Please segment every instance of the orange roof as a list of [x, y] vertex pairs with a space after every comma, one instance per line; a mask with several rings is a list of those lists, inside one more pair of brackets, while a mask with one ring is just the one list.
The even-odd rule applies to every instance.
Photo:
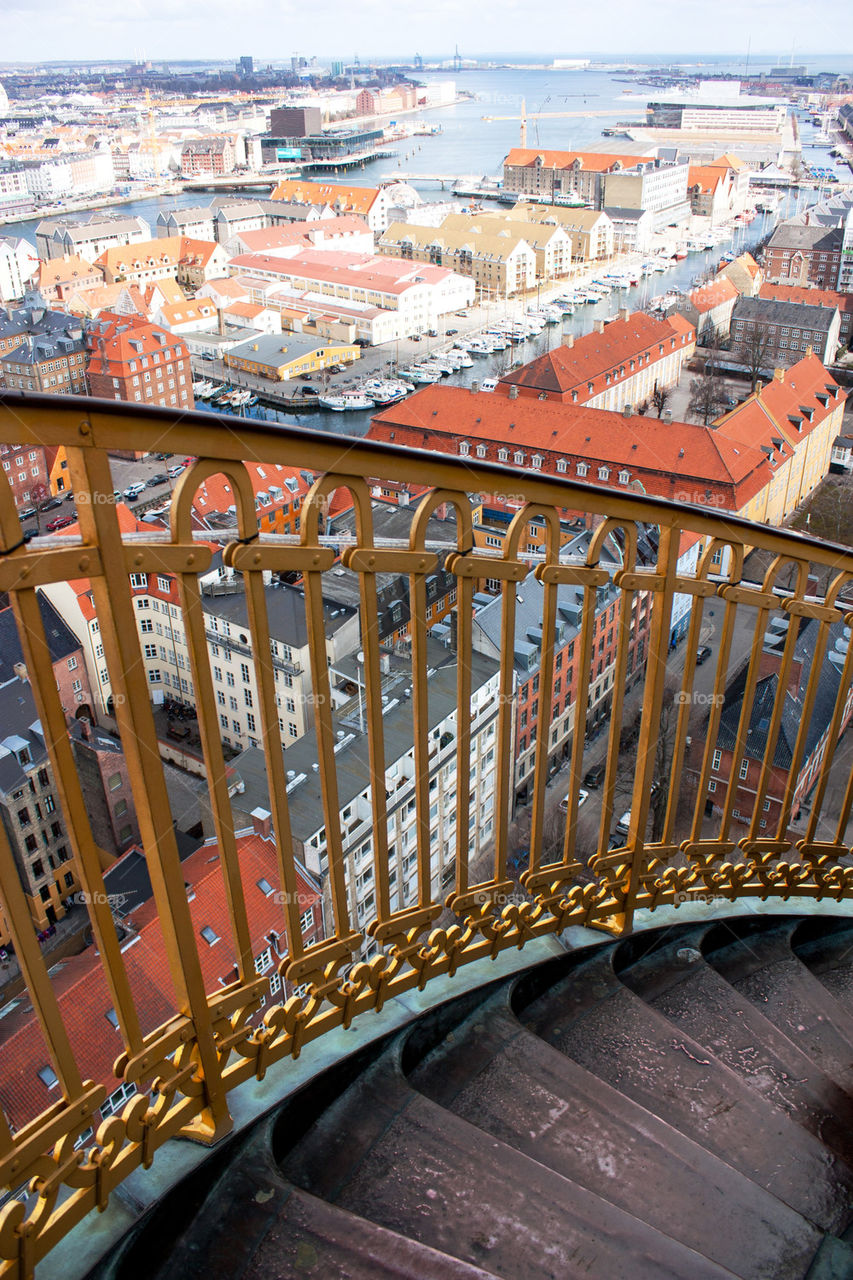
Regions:
[[164, 323], [171, 325], [191, 323], [216, 317], [216, 309], [212, 302], [209, 302], [205, 299], [196, 299], [179, 303], [166, 303], [159, 309]]
[[[487, 393], [472, 394], [470, 389], [438, 385], [426, 387], [375, 416], [367, 437], [417, 447], [457, 453], [459, 440], [483, 442], [487, 449], [487, 458], [497, 461], [497, 447], [525, 450], [524, 466], [529, 466], [532, 454], [583, 460], [640, 475], [647, 491], [669, 498], [686, 489], [701, 492], [712, 483], [731, 491], [741, 485], [757, 492], [769, 478], [768, 459], [761, 449], [728, 439], [726, 434], [695, 424], [663, 421], [651, 416], [626, 417], [619, 412], [524, 397], [514, 399]], [[737, 489], [737, 507], [753, 495]], [[554, 464], [542, 469], [555, 473]]]
[[[124, 1045], [112, 1019], [115, 1013], [100, 957], [92, 947], [72, 958], [59, 961], [51, 973], [62, 1019], [83, 1077], [104, 1085], [108, 1094], [119, 1086], [112, 1067]], [[215, 993], [235, 978], [236, 955], [218, 847], [212, 843], [203, 845], [181, 863], [182, 876], [195, 892], [189, 898], [189, 908], [206, 992]], [[0, 1082], [0, 1106], [17, 1129], [55, 1101], [57, 1092], [39, 1078], [38, 1071], [50, 1062], [32, 1007], [26, 1002], [6, 1017], [0, 1030], [4, 1068]], [[177, 1007], [161, 925], [153, 897], [133, 911], [134, 940], [123, 948], [122, 958], [143, 1034], [150, 1032], [173, 1015]], [[237, 851], [251, 933], [252, 957], [260, 955], [270, 947], [270, 932], [279, 936], [278, 951], [286, 951], [285, 925], [275, 844], [252, 832], [238, 837]], [[314, 921], [305, 941], [322, 938], [321, 894], [306, 873], [297, 865], [296, 884], [301, 912], [313, 910]], [[210, 944], [201, 930], [212, 930]]]
[[[572, 347], [561, 346], [502, 376], [498, 384], [498, 391], [507, 394], [511, 385], [566, 395], [576, 389], [581, 401], [603, 389], [595, 386], [595, 380], [624, 365], [626, 378], [632, 371], [629, 364], [648, 351], [655, 359], [669, 354], [675, 347], [684, 347], [690, 333], [695, 337], [693, 326], [675, 328], [670, 321], [642, 312], [634, 312], [626, 319], [620, 318], [607, 325], [602, 334], [594, 331], [576, 340]], [[660, 344], [664, 344], [664, 353], [658, 352]], [[594, 390], [587, 390], [591, 382]]]
[[689, 296], [692, 304], [700, 314], [706, 313], [727, 302], [734, 302], [739, 296], [739, 292], [727, 276], [719, 275], [714, 280], [691, 291]]
[[270, 199], [299, 203], [328, 205], [367, 215], [379, 195], [379, 189], [367, 187], [341, 185], [307, 181], [302, 179], [287, 179], [279, 182], [272, 192]]
[[853, 312], [853, 293], [843, 293], [801, 285], [787, 285], [763, 283], [760, 289], [759, 297], [774, 300], [832, 307], [836, 307], [842, 312]]
[[646, 155], [619, 155], [607, 153], [526, 149], [514, 148], [509, 152], [503, 164], [520, 167], [529, 167], [535, 164], [538, 158], [544, 167], [551, 168], [564, 169], [576, 164], [579, 168], [596, 172], [609, 172], [615, 169], [631, 168], [642, 162], [653, 159]]
[[40, 288], [69, 284], [80, 279], [103, 278], [103, 273], [101, 269], [77, 255], [67, 255], [62, 257], [41, 261], [39, 267], [38, 283]]
[[710, 166], [690, 166], [688, 172], [688, 190], [698, 185], [702, 191], [708, 193], [714, 190], [723, 180], [724, 175], [721, 169]]

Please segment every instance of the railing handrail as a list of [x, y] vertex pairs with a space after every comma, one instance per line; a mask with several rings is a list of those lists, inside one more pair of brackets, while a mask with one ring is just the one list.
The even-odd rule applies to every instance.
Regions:
[[[853, 709], [853, 617], [840, 599], [853, 581], [853, 549], [721, 512], [499, 464], [289, 426], [273, 427], [200, 412], [175, 420], [171, 411], [75, 397], [1, 393], [0, 440], [66, 447], [80, 535], [24, 542], [9, 484], [0, 485], [0, 591], [9, 592], [48, 756], [120, 1041], [114, 1084], [139, 1093], [104, 1120], [105, 1081], [86, 1078], [87, 1046], [72, 1038], [35, 935], [18, 852], [0, 823], [0, 890], [5, 917], [57, 1085], [50, 1106], [23, 1120], [0, 1116], [0, 1183], [14, 1191], [33, 1178], [30, 1201], [13, 1200], [0, 1210], [0, 1273], [23, 1278], [61, 1237], [174, 1135], [213, 1143], [231, 1127], [228, 1093], [338, 1026], [474, 961], [557, 934], [571, 923], [627, 933], [637, 912], [705, 898], [853, 898], [846, 827], [853, 805], [853, 779], [829, 821], [822, 814], [833, 756]], [[143, 947], [120, 949], [104, 882], [105, 854], [94, 837], [46, 640], [37, 589], [81, 579], [90, 583], [113, 703], [151, 879], [170, 1012], [156, 1027], [145, 1024], [134, 964]], [[218, 855], [216, 874], [234, 970], [211, 987], [178, 852], [150, 700], [150, 683], [129, 574], [162, 573], [176, 580]], [[224, 542], [223, 562], [244, 583], [252, 702], [266, 766], [268, 836], [278, 882], [275, 932], [288, 949], [269, 972], [255, 972], [256, 947], [234, 817], [207, 641], [235, 643], [208, 629], [199, 577], [210, 570], [211, 545]], [[309, 663], [302, 677], [313, 703], [308, 736], [283, 751], [264, 580], [271, 571], [300, 574]], [[194, 459], [176, 484], [168, 530], [121, 535], [107, 455], [131, 444], [134, 450], [180, 452]], [[359, 719], [351, 751], [332, 708], [323, 589], [337, 554], [359, 584]], [[302, 504], [299, 537], [261, 533], [246, 459], [307, 470], [318, 477]], [[376, 575], [396, 572], [408, 582], [410, 651], [399, 697], [388, 698], [378, 620]], [[594, 697], [611, 705], [598, 831], [585, 834], [579, 794], [585, 768], [583, 732]], [[419, 486], [407, 540], [374, 537], [369, 481], [378, 477]], [[440, 566], [456, 583], [452, 652], [436, 660], [428, 634], [426, 578]], [[195, 488], [219, 472], [232, 484], [235, 528], [207, 533], [192, 527]], [[475, 545], [472, 493], [517, 500], [498, 553]], [[548, 798], [552, 730], [563, 716], [574, 717], [566, 772], [567, 814], [555, 825]], [[300, 865], [317, 854], [308, 869], [322, 878], [326, 930], [318, 941], [302, 921]], [[525, 591], [535, 592], [535, 681], [515, 667]], [[500, 625], [475, 637], [475, 589], [484, 580], [500, 583]], [[321, 535], [329, 497], [343, 486], [355, 507], [355, 534]], [[371, 850], [357, 861], [342, 815], [354, 791], [368, 796], [371, 817], [358, 822], [360, 850], [370, 829]], [[526, 804], [529, 834], [515, 830], [515, 759], [535, 750]], [[585, 511], [590, 525], [583, 555], [563, 556], [561, 512]], [[687, 601], [683, 670], [669, 666], [675, 600]], [[715, 609], [715, 663], [697, 685], [697, 657], [711, 607]], [[454, 513], [456, 539], [428, 540], [429, 521], [441, 507]], [[659, 531], [654, 564], [640, 565], [638, 523]], [[579, 621], [557, 631], [560, 591], [571, 587]], [[703, 540], [696, 569], [679, 566], [684, 531]], [[760, 687], [766, 703], [758, 753], [751, 746], [753, 704]], [[626, 729], [636, 734], [627, 782], [620, 773], [620, 742]], [[611, 849], [611, 828], [623, 809], [630, 812], [628, 835]], [[805, 827], [790, 828], [806, 788], [814, 795]], [[544, 535], [541, 553], [522, 550], [529, 521]], [[830, 709], [816, 741], [810, 723], [818, 701]], [[777, 615], [786, 621], [771, 654], [764, 637]], [[746, 774], [754, 811], [744, 817], [737, 796]], [[783, 733], [790, 765], [780, 770], [775, 751]], [[734, 658], [744, 666], [738, 687], [727, 684]], [[386, 795], [388, 768], [407, 780]], [[788, 689], [795, 685], [800, 718], [789, 715]], [[90, 1125], [97, 1131], [78, 1153], [73, 1144]], [[440, 776], [454, 760], [453, 778], [445, 795]], [[762, 563], [754, 572], [744, 562], [753, 549]], [[619, 529], [618, 558], [606, 548]], [[727, 776], [716, 758], [725, 741]], [[810, 566], [827, 577], [822, 594]]]

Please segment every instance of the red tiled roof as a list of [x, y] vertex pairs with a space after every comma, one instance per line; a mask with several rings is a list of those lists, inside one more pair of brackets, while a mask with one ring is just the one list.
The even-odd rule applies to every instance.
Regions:
[[564, 394], [577, 389], [581, 400], [603, 388], [587, 393], [587, 384], [648, 351], [652, 352], [654, 358], [662, 358], [657, 347], [664, 343], [664, 357], [673, 351], [672, 340], [676, 340], [676, 348], [684, 346], [681, 340], [689, 332], [680, 324], [677, 329], [666, 319], [651, 316], [643, 312], [634, 312], [626, 319], [617, 319], [607, 325], [602, 333], [591, 332], [576, 340], [572, 347], [561, 346], [514, 371], [505, 374], [499, 381], [498, 390], [506, 395], [511, 385]]
[[722, 275], [690, 292], [690, 301], [700, 314], [704, 314], [729, 301], [734, 302], [739, 296], [739, 292], [727, 276]]
[[270, 199], [299, 203], [336, 206], [364, 214], [368, 213], [379, 194], [379, 189], [359, 186], [351, 186], [308, 181], [300, 179], [281, 180], [271, 193]]
[[[108, 1095], [120, 1085], [112, 1066], [124, 1047], [121, 1035], [107, 1018], [114, 1006], [97, 952], [91, 947], [51, 972], [60, 1012], [83, 1078], [104, 1084]], [[213, 843], [201, 847], [181, 864], [183, 877], [193, 890], [189, 905], [206, 992], [215, 993], [234, 978], [236, 959], [217, 846]], [[0, 1106], [17, 1129], [58, 1099], [58, 1090], [43, 1083], [36, 1072], [50, 1062], [36, 1019], [29, 1005], [8, 1015], [0, 1024], [3, 1064], [0, 1076]], [[151, 898], [132, 915], [136, 937], [123, 949], [122, 956], [144, 1035], [172, 1016], [177, 1007], [155, 901]], [[275, 845], [253, 832], [238, 838], [238, 856], [251, 933], [252, 956], [246, 958], [247, 966], [270, 945], [268, 935], [275, 930], [280, 938], [279, 951], [285, 951], [284, 908], [277, 899], [280, 883]], [[318, 906], [322, 896], [312, 881], [297, 866], [296, 881], [301, 913]], [[210, 946], [200, 935], [203, 928], [211, 928], [218, 940]], [[316, 937], [322, 936], [322, 912], [315, 910]], [[272, 892], [264, 892], [257, 883], [264, 879]]]
[[626, 416], [606, 410], [524, 397], [516, 399], [438, 385], [425, 388], [374, 417], [367, 437], [405, 445], [458, 454], [459, 441], [483, 442], [489, 460], [496, 461], [498, 447], [525, 450], [525, 467], [533, 454], [551, 455], [541, 469], [554, 474], [556, 457], [626, 469], [634, 477], [639, 474], [646, 491], [668, 498], [691, 489], [701, 493], [709, 483], [736, 492], [738, 509], [771, 477], [766, 456], [759, 448], [728, 439], [725, 434], [696, 424], [663, 421], [651, 416]]
[[811, 288], [803, 285], [788, 285], [763, 283], [759, 291], [759, 297], [773, 300], [794, 302], [814, 306], [819, 305], [838, 308], [840, 312], [853, 312], [853, 293], [842, 293], [826, 289]]
[[503, 161], [505, 165], [521, 167], [531, 167], [540, 158], [543, 167], [565, 169], [577, 162], [580, 168], [596, 172], [609, 172], [615, 168], [630, 168], [652, 158], [645, 155], [619, 155], [608, 153], [527, 149], [513, 148]]

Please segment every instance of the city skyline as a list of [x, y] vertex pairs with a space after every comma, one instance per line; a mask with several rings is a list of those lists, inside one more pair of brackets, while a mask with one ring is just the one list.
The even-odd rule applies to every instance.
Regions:
[[[148, 58], [173, 60], [176, 50], [201, 60], [228, 61], [254, 42], [253, 28], [262, 33], [263, 55], [250, 48], [260, 62], [285, 60], [297, 52], [323, 60], [412, 58], [416, 52], [429, 59], [451, 58], [456, 45], [467, 58], [526, 59], [537, 54], [535, 48], [516, 53], [519, 24], [528, 31], [518, 0], [495, 0], [488, 15], [491, 49], [482, 49], [483, 16], [478, 7], [461, 10], [447, 0], [434, 0], [428, 5], [398, 7], [391, 22], [384, 6], [370, 0], [356, 12], [336, 1], [324, 13], [324, 28], [334, 30], [334, 45], [318, 32], [313, 16], [291, 4], [272, 14], [260, 0], [245, 0], [240, 11], [240, 49], [224, 52], [234, 39], [232, 6], [224, 0], [185, 0], [179, 9], [163, 0], [130, 0], [117, 10], [93, 9], [82, 0], [11, 0], [4, 5], [5, 49], [11, 62]], [[745, 25], [742, 6], [726, 0], [714, 9], [713, 51], [702, 50], [709, 36], [707, 6], [660, 0], [647, 24], [637, 30], [636, 8], [626, 0], [614, 0], [601, 11], [574, 15], [570, 32], [563, 9], [548, 0], [540, 8], [541, 31], [554, 35], [543, 58], [601, 56], [609, 59], [722, 57], [793, 58], [853, 56], [853, 19], [826, 0], [807, 6], [796, 0], [756, 0], [749, 12], [753, 26]], [[613, 32], [632, 32], [622, 47], [610, 48]], [[436, 47], [436, 32], [447, 32], [447, 48]]]

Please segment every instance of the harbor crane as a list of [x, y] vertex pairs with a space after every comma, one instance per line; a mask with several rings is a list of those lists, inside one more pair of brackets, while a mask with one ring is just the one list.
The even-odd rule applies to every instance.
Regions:
[[520, 115], [483, 115], [482, 120], [487, 122], [504, 121], [520, 121], [520, 149], [527, 149], [527, 124], [528, 120], [536, 121], [548, 118], [584, 118], [596, 116], [607, 117], [617, 117], [622, 114], [622, 110], [594, 110], [526, 113], [526, 100], [522, 99]]

